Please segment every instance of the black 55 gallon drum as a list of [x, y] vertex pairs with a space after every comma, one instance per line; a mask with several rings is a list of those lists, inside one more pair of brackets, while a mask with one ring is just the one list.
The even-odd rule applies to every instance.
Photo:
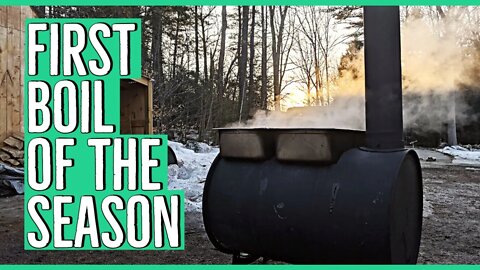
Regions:
[[[257, 129], [237, 130], [220, 130], [220, 154], [212, 165], [205, 185], [203, 207], [205, 229], [212, 243], [220, 250], [227, 253], [245, 253], [295, 263], [416, 263], [420, 241], [422, 217], [422, 185], [419, 159], [414, 151], [402, 149], [383, 151], [354, 147], [361, 144], [364, 134], [360, 132], [341, 130], [290, 130], [286, 129], [266, 130]], [[309, 153], [302, 157], [298, 151]], [[322, 142], [315, 145], [310, 142]]]

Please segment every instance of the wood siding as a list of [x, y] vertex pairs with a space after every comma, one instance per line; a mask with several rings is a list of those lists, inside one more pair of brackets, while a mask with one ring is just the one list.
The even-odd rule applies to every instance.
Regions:
[[26, 6], [0, 6], [0, 142], [15, 132], [23, 132], [23, 97], [24, 47], [25, 19], [35, 17], [34, 13], [30, 7]]
[[129, 79], [121, 80], [120, 113], [120, 130], [121, 134], [153, 134], [152, 107], [152, 82], [144, 77], [140, 79]]

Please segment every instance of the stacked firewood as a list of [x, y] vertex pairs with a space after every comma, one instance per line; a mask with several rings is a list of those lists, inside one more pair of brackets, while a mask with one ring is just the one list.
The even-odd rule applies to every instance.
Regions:
[[24, 161], [24, 138], [23, 134], [19, 133], [15, 133], [6, 138], [0, 148], [0, 160], [5, 163], [9, 164], [16, 167], [23, 167]]

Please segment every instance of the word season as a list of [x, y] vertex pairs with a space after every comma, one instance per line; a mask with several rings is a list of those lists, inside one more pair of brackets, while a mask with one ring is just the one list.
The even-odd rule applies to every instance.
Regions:
[[[38, 227], [38, 232], [27, 232], [27, 239], [34, 248], [43, 248], [51, 244], [53, 238], [53, 248], [81, 248], [85, 246], [85, 237], [89, 237], [89, 245], [93, 248], [100, 248], [100, 242], [107, 248], [120, 248], [127, 241], [129, 245], [135, 248], [143, 248], [152, 243], [157, 248], [162, 248], [168, 238], [170, 247], [180, 247], [179, 205], [181, 196], [176, 195], [170, 196], [170, 208], [165, 196], [155, 196], [151, 199], [142, 195], [136, 195], [129, 198], [126, 203], [123, 198], [116, 195], [107, 196], [97, 205], [93, 196], [81, 196], [77, 213], [74, 218], [65, 214], [74, 202], [73, 196], [57, 196], [53, 198], [53, 204], [46, 196], [36, 195], [29, 200], [27, 206], [29, 214]], [[53, 210], [53, 217], [55, 221], [53, 227], [53, 236], [44, 221], [46, 213], [42, 216], [41, 212], [46, 210]], [[74, 239], [66, 239], [64, 231], [73, 229], [75, 233]], [[101, 226], [103, 232], [99, 227], [99, 223], [104, 222], [99, 216], [104, 218], [110, 227]], [[122, 228], [122, 224], [126, 224], [126, 228]], [[76, 220], [76, 225], [71, 222]]]

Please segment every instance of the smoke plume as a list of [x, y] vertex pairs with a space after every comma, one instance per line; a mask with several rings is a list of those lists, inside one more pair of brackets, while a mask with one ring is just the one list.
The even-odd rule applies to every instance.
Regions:
[[[463, 86], [475, 84], [471, 77], [471, 71], [480, 61], [474, 61], [474, 52], [471, 46], [465, 45], [465, 40], [468, 40], [474, 31], [460, 21], [456, 20], [438, 20], [434, 26], [428, 24], [424, 18], [411, 18], [402, 24], [401, 34], [403, 89], [404, 96], [403, 105], [405, 128], [419, 128], [423, 131], [439, 131], [449, 118], [455, 117], [458, 123], [467, 123], [472, 120], [473, 116], [468, 114], [468, 105], [458, 96]], [[363, 50], [360, 50], [346, 65], [345, 69], [341, 71], [334, 85], [333, 102], [329, 106], [297, 108], [291, 109], [286, 112], [257, 112], [253, 118], [245, 123], [230, 125], [236, 127], [266, 127], [331, 128], [337, 128], [361, 130], [365, 129], [364, 95], [365, 91], [364, 65]]]

